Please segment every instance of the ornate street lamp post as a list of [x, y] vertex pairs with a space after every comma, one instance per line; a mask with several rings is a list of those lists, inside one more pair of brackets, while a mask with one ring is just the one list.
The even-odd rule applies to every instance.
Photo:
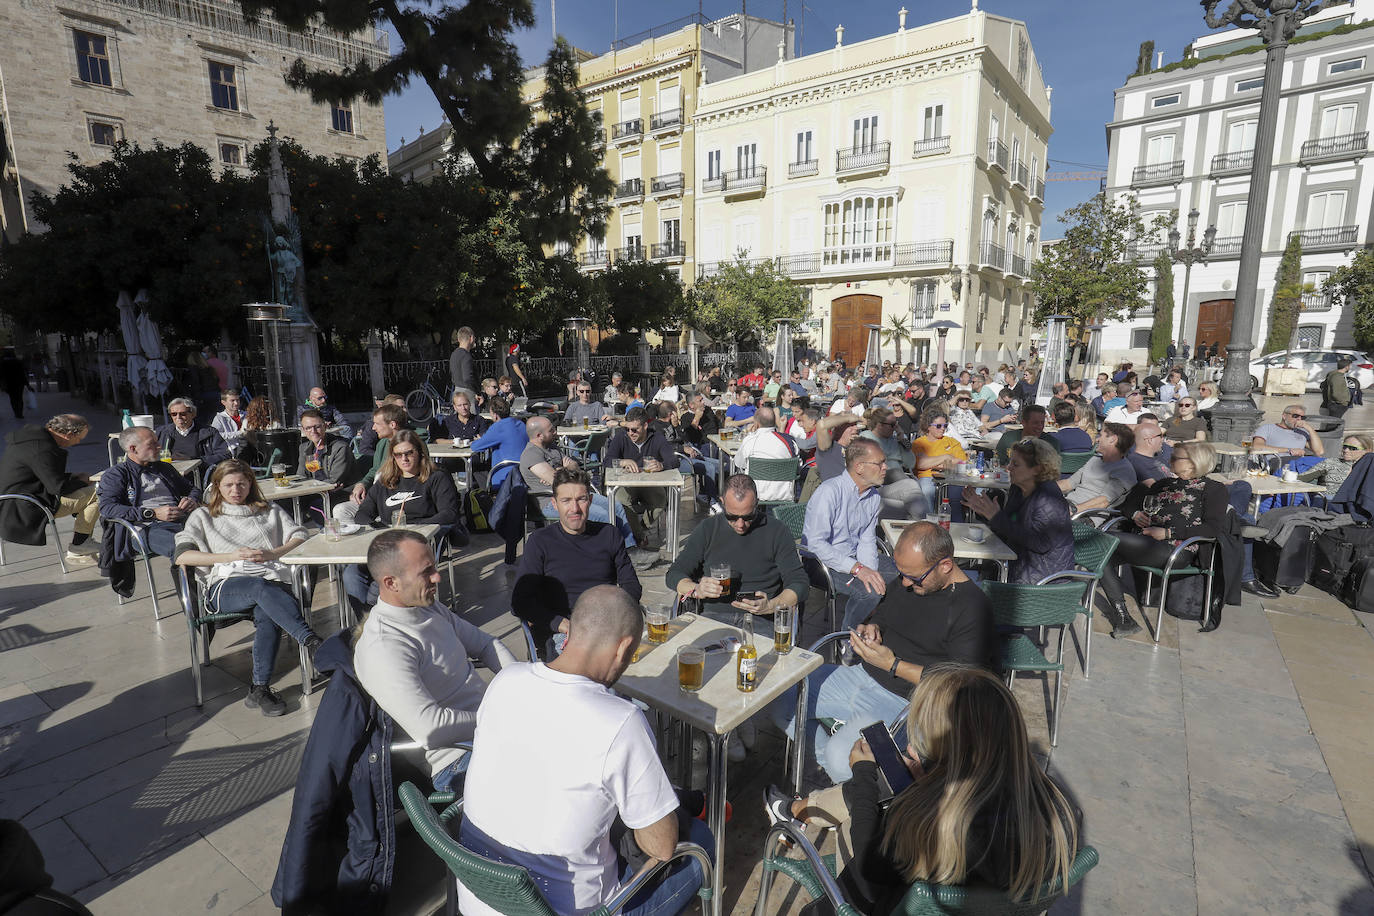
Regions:
[[1195, 245], [1199, 211], [1194, 207], [1187, 216], [1188, 228], [1186, 247], [1180, 249], [1180, 233], [1176, 226], [1168, 232], [1170, 254], [1174, 262], [1185, 264], [1185, 281], [1183, 289], [1182, 307], [1178, 329], [1179, 339], [1186, 342], [1188, 332], [1187, 327], [1187, 317], [1191, 269], [1194, 263], [1205, 264], [1213, 245], [1217, 231], [1216, 225], [1211, 225], [1204, 233], [1201, 247]]
[[1262, 415], [1249, 396], [1249, 354], [1253, 350], [1258, 274], [1266, 220], [1266, 207], [1273, 157], [1278, 106], [1286, 48], [1303, 20], [1333, 4], [1336, 0], [1232, 0], [1222, 14], [1215, 14], [1220, 0], [1201, 0], [1207, 25], [1213, 29], [1232, 25], [1256, 30], [1267, 49], [1264, 76], [1249, 189], [1230, 340], [1227, 345], [1227, 359], [1222, 378], [1220, 400], [1212, 412], [1213, 439], [1239, 444], [1243, 436], [1253, 431]]

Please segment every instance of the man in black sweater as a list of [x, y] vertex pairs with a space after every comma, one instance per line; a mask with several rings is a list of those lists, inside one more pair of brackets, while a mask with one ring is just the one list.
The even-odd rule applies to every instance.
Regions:
[[613, 524], [588, 521], [591, 507], [591, 483], [585, 471], [561, 467], [553, 473], [553, 499], [559, 524], [538, 529], [528, 537], [518, 564], [512, 599], [513, 613], [530, 626], [536, 644], [548, 659], [558, 654], [562, 642], [555, 634], [567, 635], [571, 610], [583, 592], [597, 585], [616, 584], [638, 602], [643, 592], [622, 538]]
[[[620, 428], [610, 440], [603, 461], [605, 467], [617, 467], [629, 473], [647, 472], [652, 473], [668, 469], [678, 469], [679, 462], [672, 445], [652, 428], [645, 408], [635, 407], [628, 410]], [[616, 487], [615, 500], [624, 505], [637, 545], [648, 548], [650, 526], [655, 526], [667, 507], [668, 489], [661, 487]]]
[[[721, 498], [725, 513], [710, 516], [695, 528], [665, 576], [666, 585], [683, 598], [699, 598], [703, 615], [732, 624], [741, 611], [756, 615], [755, 627], [766, 624], [765, 635], [771, 631], [774, 613], [803, 604], [808, 593], [808, 579], [789, 528], [759, 509], [756, 483], [746, 474], [733, 474], [728, 480]], [[727, 591], [708, 573], [713, 567], [728, 566], [731, 571], [731, 588]]]

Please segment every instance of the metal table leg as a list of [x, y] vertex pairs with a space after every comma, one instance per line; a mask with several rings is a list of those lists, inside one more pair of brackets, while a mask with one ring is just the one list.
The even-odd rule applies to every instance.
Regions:
[[670, 556], [674, 562], [678, 557], [680, 534], [679, 530], [681, 502], [683, 491], [681, 487], [670, 487], [670, 494], [669, 517], [667, 524], [669, 529], [668, 534], [670, 541]]
[[117, 448], [118, 438], [111, 438], [107, 437], [107, 450], [109, 458], [109, 466], [114, 467], [117, 462]]
[[[805, 717], [809, 696], [809, 677], [803, 677], [799, 685], [795, 723], [795, 737], [793, 743], [793, 787], [794, 795], [801, 795], [807, 730]], [[794, 641], [798, 632], [800, 620], [798, 616], [793, 625]]]
[[717, 865], [713, 870], [713, 883], [710, 916], [723, 916], [723, 871], [725, 844], [725, 811], [728, 761], [726, 752], [729, 736], [728, 732], [724, 734], [709, 734], [710, 754], [710, 767], [707, 793], [708, 825], [713, 833], [714, 845], [714, 860]]
[[998, 561], [999, 568], [1000, 572], [999, 577], [999, 581], [1006, 584], [1009, 580], [1009, 563], [1006, 561]]

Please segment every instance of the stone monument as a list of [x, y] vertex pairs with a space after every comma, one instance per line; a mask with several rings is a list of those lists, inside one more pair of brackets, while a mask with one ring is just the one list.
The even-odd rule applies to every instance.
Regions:
[[270, 206], [270, 223], [264, 218], [267, 252], [272, 273], [274, 301], [285, 307], [285, 323], [279, 328], [283, 367], [290, 373], [291, 383], [287, 398], [294, 403], [286, 405], [285, 423], [294, 417], [294, 406], [306, 403], [310, 389], [319, 383], [319, 359], [318, 327], [311, 317], [306, 302], [301, 234], [298, 220], [292, 209], [290, 186], [281, 159], [275, 124], [269, 121], [269, 162], [268, 187]]

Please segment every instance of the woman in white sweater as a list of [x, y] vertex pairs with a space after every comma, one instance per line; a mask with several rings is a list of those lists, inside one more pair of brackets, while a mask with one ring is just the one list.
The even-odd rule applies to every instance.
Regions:
[[194, 511], [176, 537], [175, 563], [190, 567], [208, 567], [200, 584], [207, 589], [207, 606], [220, 613], [253, 610], [256, 634], [253, 646], [253, 684], [245, 705], [261, 709], [265, 716], [279, 716], [285, 712], [285, 703], [269, 688], [281, 629], [312, 653], [321, 641], [303, 617], [291, 588], [291, 572], [279, 557], [304, 542], [309, 534], [284, 511], [263, 498], [250, 465], [230, 458], [217, 464], [207, 491], [208, 504]]

